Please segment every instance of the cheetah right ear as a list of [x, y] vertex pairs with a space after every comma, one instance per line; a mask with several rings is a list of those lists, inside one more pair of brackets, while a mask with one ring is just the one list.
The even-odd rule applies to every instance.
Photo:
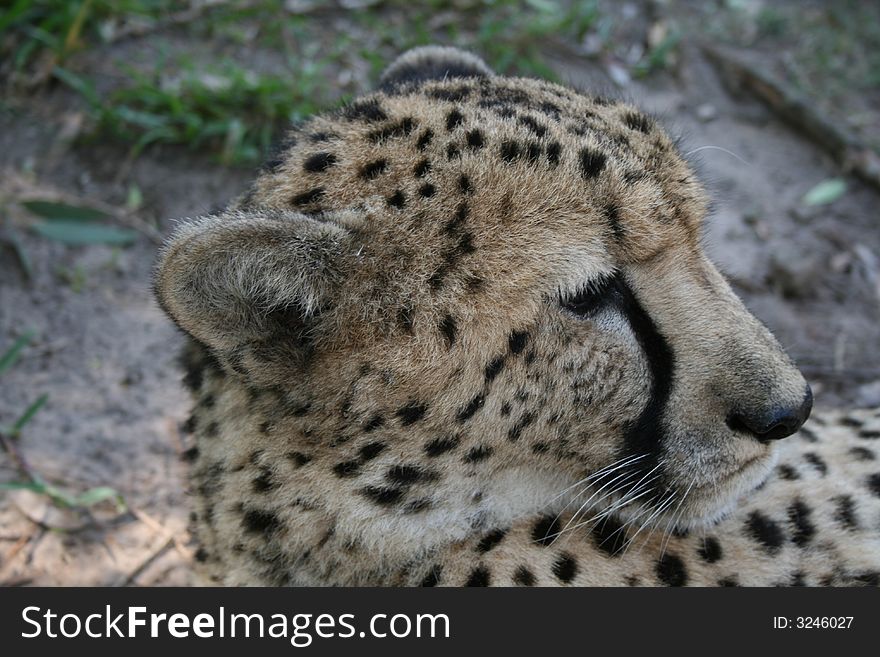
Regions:
[[319, 311], [331, 301], [353, 256], [354, 241], [344, 224], [357, 218], [328, 215], [320, 220], [293, 212], [249, 209], [232, 211], [182, 224], [173, 234], [160, 254], [155, 274], [154, 289], [161, 307], [183, 330], [208, 347], [234, 370], [246, 375], [259, 370], [257, 363], [240, 363], [252, 356], [284, 368], [304, 359], [308, 350], [310, 325]]
[[406, 51], [387, 67], [378, 81], [382, 90], [388, 90], [399, 85], [460, 77], [493, 77], [494, 73], [481, 58], [469, 52], [452, 47], [434, 46], [423, 46]]

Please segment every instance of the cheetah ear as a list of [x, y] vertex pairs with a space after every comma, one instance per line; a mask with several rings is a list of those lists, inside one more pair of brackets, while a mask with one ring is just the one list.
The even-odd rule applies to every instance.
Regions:
[[388, 90], [396, 86], [411, 83], [419, 83], [431, 80], [440, 80], [459, 77], [491, 77], [495, 74], [481, 58], [473, 54], [453, 47], [433, 46], [423, 46], [406, 51], [387, 67], [381, 76], [379, 82], [381, 89]]
[[330, 302], [343, 277], [353, 244], [351, 234], [343, 225], [353, 217], [328, 215], [319, 220], [292, 212], [247, 209], [230, 211], [184, 223], [176, 230], [160, 253], [154, 279], [154, 290], [161, 307], [183, 330], [208, 347], [235, 371], [246, 374], [259, 369], [259, 363], [241, 362], [252, 358], [281, 366], [294, 364], [289, 360], [302, 361], [309, 349], [309, 328], [318, 312]]

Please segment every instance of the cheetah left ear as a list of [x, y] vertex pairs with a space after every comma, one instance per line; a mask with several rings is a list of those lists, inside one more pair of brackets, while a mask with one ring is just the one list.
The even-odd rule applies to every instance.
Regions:
[[257, 372], [268, 363], [284, 367], [301, 363], [309, 351], [309, 329], [318, 312], [329, 302], [343, 279], [347, 264], [352, 261], [353, 241], [350, 231], [343, 227], [352, 217], [327, 215], [320, 220], [293, 212], [249, 209], [232, 211], [182, 224], [171, 237], [160, 254], [155, 274], [154, 289], [161, 307], [183, 330], [208, 347], [233, 370], [242, 374]]
[[480, 57], [469, 52], [453, 47], [431, 45], [414, 48], [405, 52], [389, 65], [380, 77], [379, 85], [382, 90], [389, 90], [399, 85], [454, 78], [481, 77], [493, 77], [494, 73]]

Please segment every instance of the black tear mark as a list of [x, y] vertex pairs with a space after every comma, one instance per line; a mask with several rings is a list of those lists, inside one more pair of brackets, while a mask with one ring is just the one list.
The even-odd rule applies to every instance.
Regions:
[[442, 319], [439, 325], [439, 329], [447, 344], [448, 348], [450, 348], [455, 344], [457, 333], [457, 325], [455, 320], [451, 315], [447, 314]]
[[481, 445], [472, 448], [468, 451], [463, 460], [467, 463], [476, 463], [485, 460], [491, 456], [493, 449], [489, 446]]
[[360, 175], [366, 180], [373, 180], [387, 170], [388, 162], [386, 158], [381, 158], [366, 164], [361, 168]]
[[398, 502], [404, 494], [403, 490], [399, 488], [378, 487], [374, 486], [368, 486], [360, 490], [360, 493], [378, 505], [383, 506], [392, 506]]
[[592, 179], [599, 175], [605, 166], [606, 162], [606, 157], [603, 153], [587, 148], [583, 148], [580, 152], [579, 157], [580, 167], [582, 175], [585, 179]]
[[291, 204], [295, 206], [302, 206], [314, 203], [320, 199], [325, 195], [325, 189], [320, 186], [294, 196], [291, 200]]
[[336, 164], [337, 158], [335, 154], [328, 152], [320, 152], [311, 155], [303, 162], [303, 169], [307, 172], [315, 173], [325, 171], [332, 166]]
[[573, 556], [567, 553], [562, 553], [554, 563], [552, 567], [553, 574], [562, 582], [566, 584], [571, 582], [575, 577], [578, 571], [578, 565]]
[[506, 535], [507, 531], [504, 529], [495, 529], [484, 536], [480, 541], [476, 547], [476, 551], [479, 553], [485, 553], [490, 551], [501, 542]]
[[531, 534], [532, 541], [546, 547], [552, 544], [556, 537], [560, 532], [560, 526], [558, 516], [552, 515], [543, 515], [534, 525]]
[[376, 99], [357, 101], [350, 105], [343, 110], [344, 117], [350, 120], [360, 120], [368, 122], [377, 122], [387, 120], [388, 116], [382, 108]]
[[746, 528], [751, 537], [765, 548], [767, 552], [772, 553], [778, 552], [785, 540], [784, 534], [778, 523], [768, 518], [759, 511], [754, 511], [749, 516], [746, 522]]
[[432, 457], [437, 457], [456, 448], [460, 442], [460, 438], [456, 436], [438, 438], [431, 441], [425, 445], [424, 450], [427, 456]]
[[463, 123], [464, 117], [461, 112], [457, 109], [453, 109], [447, 114], [446, 119], [446, 127], [447, 131], [451, 131]]
[[685, 565], [681, 558], [673, 554], [666, 553], [658, 560], [656, 571], [658, 577], [663, 584], [676, 587], [686, 585], [688, 577]]
[[484, 405], [485, 397], [483, 394], [478, 394], [459, 412], [457, 418], [459, 422], [463, 423], [467, 421]]
[[411, 401], [397, 411], [397, 415], [400, 419], [403, 426], [409, 426], [422, 419], [426, 412], [427, 406], [424, 404]]

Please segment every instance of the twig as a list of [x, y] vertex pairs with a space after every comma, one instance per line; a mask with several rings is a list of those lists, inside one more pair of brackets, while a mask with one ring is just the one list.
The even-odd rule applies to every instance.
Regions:
[[131, 570], [125, 576], [114, 583], [113, 586], [120, 587], [124, 587], [129, 585], [142, 573], [146, 570], [146, 568], [173, 546], [175, 541], [173, 537], [169, 537], [151, 551]]
[[704, 43], [702, 49], [719, 71], [725, 84], [734, 92], [744, 90], [758, 97], [784, 120], [803, 132], [831, 155], [845, 171], [853, 173], [866, 182], [880, 188], [880, 154], [869, 147], [864, 146], [854, 134], [819, 113], [807, 97], [749, 63], [745, 58], [726, 49]]
[[145, 512], [131, 507], [130, 511], [135, 517], [157, 533], [161, 535], [172, 539], [176, 550], [184, 559], [191, 560], [193, 556], [191, 551], [168, 529]]

